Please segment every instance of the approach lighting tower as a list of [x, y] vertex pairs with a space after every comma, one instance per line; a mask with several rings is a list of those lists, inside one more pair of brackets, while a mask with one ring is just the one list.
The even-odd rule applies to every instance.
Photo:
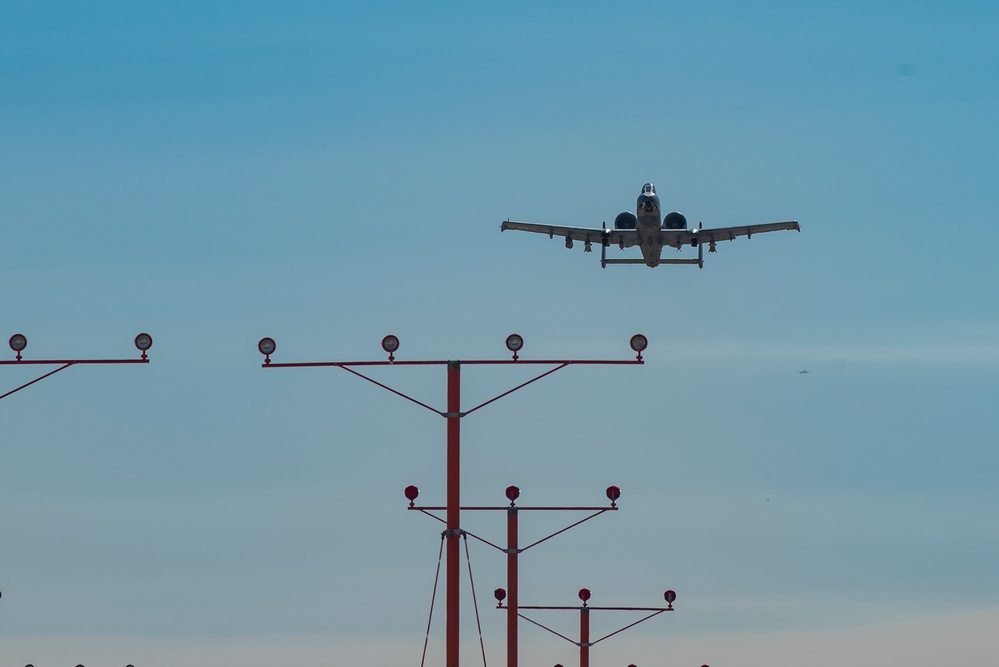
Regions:
[[[649, 343], [644, 335], [636, 334], [631, 338], [630, 347], [637, 355], [635, 359], [615, 360], [569, 360], [565, 359], [525, 360], [518, 357], [525, 341], [519, 334], [512, 334], [506, 338], [506, 347], [512, 354], [512, 359], [466, 360], [396, 360], [395, 355], [400, 345], [399, 338], [391, 334], [382, 338], [382, 347], [389, 359], [381, 361], [339, 361], [276, 363], [270, 359], [277, 346], [273, 338], [265, 337], [258, 342], [258, 349], [264, 356], [263, 368], [284, 368], [329, 367], [339, 368], [433, 412], [446, 420], [446, 487], [447, 491], [446, 518], [446, 639], [446, 667], [459, 667], [459, 607], [461, 512], [460, 495], [460, 420], [490, 404], [557, 371], [572, 365], [643, 365], [642, 353]], [[446, 406], [444, 410], [437, 409], [369, 377], [356, 369], [376, 366], [442, 366], [446, 368]], [[461, 370], [463, 366], [496, 366], [500, 365], [531, 365], [552, 367], [535, 377], [467, 410], [463, 410], [461, 404]]]

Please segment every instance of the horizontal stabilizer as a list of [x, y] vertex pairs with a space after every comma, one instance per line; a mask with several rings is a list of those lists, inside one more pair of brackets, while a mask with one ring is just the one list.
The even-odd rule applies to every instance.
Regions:
[[[636, 258], [634, 259], [607, 259], [603, 260], [603, 263], [608, 264], [646, 264], [646, 260]], [[699, 259], [662, 259], [659, 264], [699, 264]]]

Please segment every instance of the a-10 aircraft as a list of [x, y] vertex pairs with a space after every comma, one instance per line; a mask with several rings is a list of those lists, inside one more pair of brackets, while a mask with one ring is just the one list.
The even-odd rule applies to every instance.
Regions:
[[[801, 230], [797, 221], [778, 222], [709, 229], [688, 229], [685, 216], [674, 211], [661, 218], [660, 200], [652, 183], [646, 183], [637, 201], [637, 215], [626, 210], [616, 217], [613, 229], [603, 229], [560, 226], [506, 220], [501, 225], [501, 231], [516, 230], [546, 234], [551, 238], [555, 236], [565, 237], [566, 248], [572, 248], [574, 241], [584, 242], [584, 252], [590, 252], [592, 243], [601, 244], [601, 267], [611, 264], [644, 264], [653, 268], [661, 264], [696, 264], [703, 269], [703, 247], [706, 243], [710, 252], [716, 252], [716, 242], [736, 239], [739, 235], [751, 238], [753, 234], [784, 230]], [[639, 245], [643, 259], [607, 259], [606, 250], [609, 245], [616, 245], [621, 249]], [[697, 259], [663, 259], [661, 255], [664, 247], [672, 247], [678, 250], [688, 245], [699, 250]]]

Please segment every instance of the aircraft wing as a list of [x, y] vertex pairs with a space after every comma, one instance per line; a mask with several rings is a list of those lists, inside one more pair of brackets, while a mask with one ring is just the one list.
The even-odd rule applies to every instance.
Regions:
[[637, 232], [633, 230], [624, 230], [560, 226], [507, 220], [501, 224], [501, 231], [512, 230], [524, 231], [545, 234], [552, 238], [556, 236], [563, 237], [577, 241], [601, 244], [605, 238], [607, 245], [615, 245], [624, 248], [638, 244]]
[[754, 234], [785, 230], [793, 230], [800, 231], [800, 224], [796, 221], [779, 222], [708, 229], [662, 230], [665, 246], [670, 246], [678, 249], [684, 245], [692, 245], [693, 241], [710, 244], [719, 241], [733, 240], [737, 237], [742, 236], [749, 238]]

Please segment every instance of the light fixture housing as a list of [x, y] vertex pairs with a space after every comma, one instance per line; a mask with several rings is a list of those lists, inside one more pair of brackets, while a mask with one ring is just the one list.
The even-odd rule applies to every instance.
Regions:
[[276, 351], [276, 343], [274, 339], [269, 337], [263, 337], [258, 343], [258, 351], [265, 356], [265, 364], [271, 364], [270, 355]]
[[648, 346], [648, 339], [643, 334], [634, 334], [630, 340], [630, 346], [637, 354], [637, 360], [642, 361], [642, 353]]
[[667, 590], [664, 594], [664, 598], [668, 605], [668, 609], [672, 611], [672, 605], [676, 598], [676, 593], [672, 590]]
[[152, 337], [147, 333], [140, 333], [135, 337], [134, 342], [136, 348], [143, 353], [144, 359], [146, 355], [145, 353], [151, 348], [153, 341]]
[[518, 358], [518, 353], [522, 348], [524, 344], [524, 339], [518, 334], [515, 333], [508, 336], [505, 343], [507, 348], [513, 353], [513, 358], [516, 362]]
[[382, 339], [381, 345], [384, 351], [389, 354], [389, 361], [394, 361], [394, 352], [398, 350], [400, 342], [397, 336], [389, 334]]
[[9, 340], [9, 347], [20, 355], [20, 352], [26, 348], [27, 342], [26, 337], [23, 335], [18, 333], [11, 336]]

